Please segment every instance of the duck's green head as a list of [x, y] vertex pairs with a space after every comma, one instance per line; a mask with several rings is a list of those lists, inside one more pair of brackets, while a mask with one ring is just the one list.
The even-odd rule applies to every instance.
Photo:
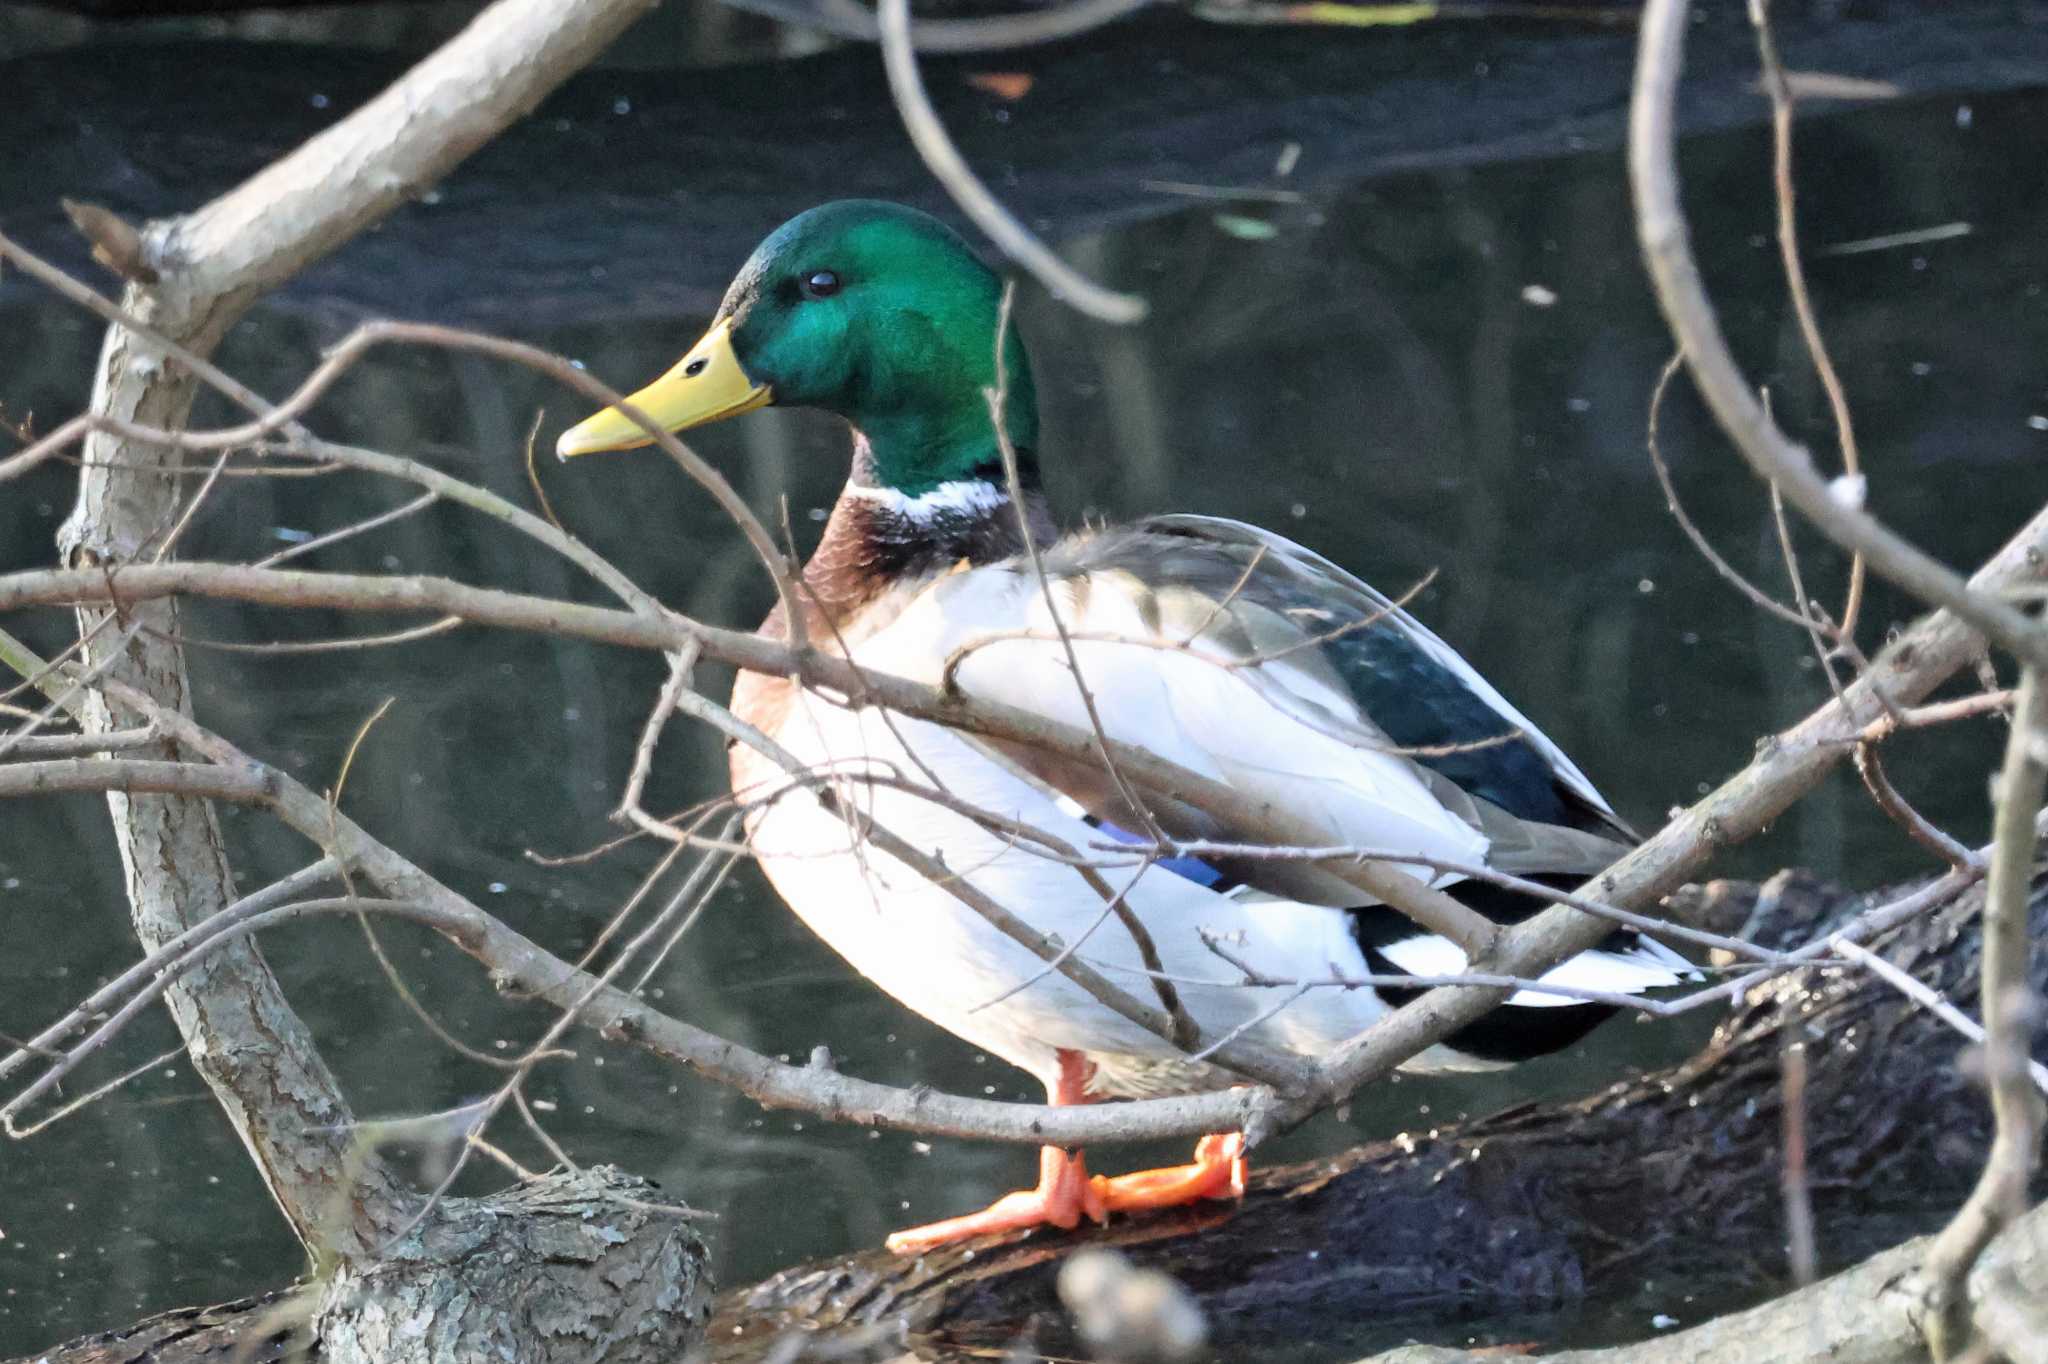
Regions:
[[[814, 208], [787, 222], [762, 242], [734, 279], [707, 333], [664, 375], [628, 400], [671, 432], [770, 405], [821, 407], [845, 417], [865, 438], [870, 455], [856, 476], [916, 498], [949, 481], [1000, 479], [1000, 447], [985, 392], [997, 384], [995, 339], [1002, 284], [956, 234], [926, 213], [879, 201], [840, 201]], [[1013, 326], [1004, 339], [1005, 430], [1027, 465], [1037, 441], [1035, 399], [1024, 351]], [[616, 409], [607, 409], [562, 434], [556, 446], [561, 457], [647, 445], [652, 438]]]

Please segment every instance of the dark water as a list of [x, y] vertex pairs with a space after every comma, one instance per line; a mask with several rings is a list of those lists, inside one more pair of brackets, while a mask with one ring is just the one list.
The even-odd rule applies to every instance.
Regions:
[[[1641, 447], [1647, 392], [1669, 349], [1640, 279], [1617, 157], [1607, 154], [1386, 180], [1320, 203], [1208, 204], [1069, 249], [1090, 270], [1151, 297], [1156, 317], [1140, 331], [1108, 331], [1026, 294], [1056, 502], [1070, 519], [1184, 508], [1277, 527], [1394, 591], [1437, 568], [1418, 610], [1571, 751], [1625, 814], [1646, 828], [1741, 765], [1759, 736], [1805, 713], [1826, 694], [1800, 637], [1741, 603], [1687, 548], [1664, 512]], [[1813, 247], [1961, 221], [1966, 237], [1814, 259], [1812, 279], [1858, 419], [1877, 510], [1954, 564], [1969, 565], [2001, 542], [2048, 494], [2048, 249], [2043, 243], [2048, 95], [2024, 94], [1881, 109], [1802, 126], [1802, 222]], [[394, 651], [290, 661], [193, 651], [201, 718], [318, 787], [330, 783], [357, 722], [385, 695], [399, 700], [354, 764], [347, 804], [355, 817], [520, 929], [564, 953], [585, 945], [652, 860], [644, 848], [561, 870], [525, 858], [599, 843], [662, 666], [623, 651], [467, 631]], [[299, 1257], [238, 1146], [181, 1063], [0, 1156], [0, 1354], [158, 1310], [284, 1283]], [[721, 1281], [737, 1284], [796, 1259], [872, 1243], [893, 1226], [975, 1206], [1027, 1176], [1024, 1152], [855, 1130], [758, 1108], [637, 1054], [579, 1035], [576, 1061], [541, 1070], [530, 1089], [575, 1157], [634, 1168], [723, 1219], [712, 1230]], [[1026, 1079], [899, 1010], [836, 962], [744, 871], [659, 975], [661, 1004], [750, 1046], [800, 1056], [822, 1041], [857, 1075], [1010, 1098], [1036, 1098]], [[102, 804], [82, 797], [0, 809], [0, 1033], [24, 1035], [134, 954]], [[537, 406], [555, 430], [577, 407], [518, 370], [417, 352], [362, 365], [318, 413], [327, 435], [418, 456], [525, 501], [518, 449]], [[751, 623], [769, 601], [759, 570], [700, 495], [659, 458], [620, 457], [540, 470], [562, 519], [675, 607], [724, 624]], [[481, 1095], [496, 1079], [427, 1037], [376, 974], [353, 927], [311, 924], [265, 944], [363, 1115], [419, 1113]], [[1684, 161], [1698, 244], [1733, 340], [1792, 432], [1826, 449], [1830, 431], [1775, 278], [1762, 137], [1747, 131], [1690, 142]], [[1615, 1023], [1573, 1052], [1499, 1080], [1385, 1085], [1281, 1143], [1281, 1159], [1544, 1094], [1580, 1091], [1683, 1052], [1698, 1030]], [[457, 508], [440, 507], [318, 557], [326, 569], [437, 571], [476, 582], [597, 599], [573, 573]], [[1926, 869], [1849, 780], [1837, 780], [1719, 870], [1743, 875], [1795, 863], [1865, 886]], [[843, 476], [843, 433], [814, 414], [765, 412], [697, 440], [766, 514], [785, 490], [801, 537]], [[189, 554], [245, 557], [410, 497], [404, 489], [333, 479], [237, 481], [191, 531]], [[1681, 391], [1668, 409], [1669, 451], [1691, 511], [1732, 560], [1774, 588], [1782, 581], [1763, 496]], [[0, 400], [50, 419], [80, 402], [98, 331], [64, 306], [17, 301], [4, 320]], [[547, 1020], [494, 999], [472, 964], [425, 936], [389, 927], [395, 957], [447, 1027], [476, 1046], [521, 1045]], [[1967, 840], [1982, 835], [1988, 730], [1902, 744], [1891, 770], [1928, 813]], [[532, 335], [623, 385], [663, 369], [704, 320]], [[266, 393], [284, 392], [333, 334], [299, 314], [258, 313], [227, 346], [228, 365]], [[73, 476], [56, 468], [0, 490], [0, 570], [44, 564]], [[371, 628], [366, 621], [200, 604], [186, 618], [191, 635], [246, 640], [309, 638]], [[672, 731], [650, 803], [674, 806], [719, 789], [724, 767], [710, 738]], [[252, 888], [314, 856], [296, 837], [227, 811], [241, 884]], [[102, 1069], [138, 1062], [175, 1040], [160, 1014], [132, 1030]], [[1610, 1336], [1646, 1328], [1594, 1306], [1547, 1331]], [[67, 622], [47, 612], [5, 624], [55, 648]], [[1808, 544], [1806, 571], [1838, 598], [1840, 561]], [[1864, 638], [1874, 643], [1905, 608], [1876, 590]], [[521, 1131], [499, 1134], [529, 1164], [546, 1160]]]

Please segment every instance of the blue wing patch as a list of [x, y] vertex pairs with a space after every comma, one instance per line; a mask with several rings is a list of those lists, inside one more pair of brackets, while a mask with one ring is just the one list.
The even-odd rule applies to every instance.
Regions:
[[[1239, 884], [1219, 869], [1202, 860], [1192, 857], [1161, 858], [1152, 865], [1221, 894]], [[1151, 840], [1090, 816], [1086, 821], [1119, 842], [1130, 844], [1148, 844]]]

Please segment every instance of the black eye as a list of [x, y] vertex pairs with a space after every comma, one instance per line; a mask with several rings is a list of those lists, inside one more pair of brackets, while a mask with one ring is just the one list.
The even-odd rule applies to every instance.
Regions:
[[804, 277], [799, 288], [807, 298], [820, 299], [837, 293], [841, 287], [841, 282], [837, 273], [829, 270], [816, 270]]
[[691, 361], [685, 368], [685, 377], [695, 377], [704, 371], [709, 361], [702, 356]]

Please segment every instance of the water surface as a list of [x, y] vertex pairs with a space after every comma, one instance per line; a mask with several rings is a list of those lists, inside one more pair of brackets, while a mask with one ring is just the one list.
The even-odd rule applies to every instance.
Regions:
[[[1669, 350], [1636, 261], [1618, 158], [1604, 154], [1391, 178], [1307, 203], [1203, 202], [1136, 228], [1065, 244], [1075, 261], [1153, 300], [1153, 321], [1128, 333], [1088, 324], [1027, 289], [1022, 306], [1045, 411], [1047, 478], [1068, 520], [1190, 509], [1272, 525], [1395, 592], [1436, 569], [1416, 609], [1573, 754], [1625, 815], [1647, 829], [1744, 763], [1758, 737], [1808, 712], [1826, 692], [1798, 632], [1759, 616], [1713, 576], [1666, 517], [1642, 449], [1646, 395]], [[2024, 94], [1879, 109], [1802, 126], [1802, 210], [1815, 292], [1855, 407], [1877, 510], [1952, 563], [1967, 566], [1997, 546], [2048, 493], [2043, 144], [2048, 96]], [[346, 805], [369, 828], [527, 934], [564, 953], [586, 945], [654, 858], [645, 847], [559, 870], [527, 859], [599, 844], [663, 667], [649, 655], [470, 630], [392, 651], [288, 661], [193, 650], [200, 717], [318, 788], [330, 784], [355, 726], [386, 695], [399, 699], [354, 763]], [[178, 1062], [0, 1159], [0, 1354], [163, 1309], [281, 1284], [299, 1270], [298, 1252], [200, 1085]], [[543, 1068], [530, 1089], [575, 1158], [635, 1169], [722, 1219], [711, 1230], [720, 1280], [737, 1284], [797, 1259], [871, 1244], [893, 1226], [975, 1207], [1028, 1176], [1023, 1151], [847, 1128], [756, 1106], [629, 1050], [578, 1035], [576, 1061]], [[818, 945], [744, 869], [653, 982], [661, 1005], [750, 1046], [796, 1057], [827, 1043], [852, 1074], [1026, 1100], [1031, 1082], [891, 1004]], [[118, 868], [96, 799], [13, 802], [0, 816], [0, 1032], [21, 1036], [133, 957]], [[387, 353], [360, 367], [318, 411], [323, 433], [423, 458], [526, 502], [519, 447], [538, 407], [557, 430], [579, 407], [523, 372], [439, 353]], [[770, 601], [760, 570], [699, 492], [657, 456], [623, 456], [539, 470], [562, 519], [674, 607], [725, 625], [752, 624]], [[265, 946], [363, 1115], [416, 1113], [481, 1095], [496, 1077], [428, 1037], [377, 975], [353, 926], [319, 923], [273, 935]], [[1690, 141], [1684, 163], [1697, 243], [1735, 345], [1793, 433], [1826, 452], [1831, 432], [1776, 278], [1762, 137], [1744, 131]], [[1578, 1092], [1682, 1053], [1698, 1029], [1617, 1022], [1574, 1051], [1497, 1080], [1382, 1085], [1276, 1145], [1283, 1159], [1548, 1094]], [[435, 572], [496, 586], [601, 599], [572, 571], [460, 509], [442, 506], [317, 557], [324, 569]], [[816, 414], [764, 412], [696, 439], [771, 519], [785, 494], [798, 538], [811, 536], [844, 471], [844, 432]], [[1718, 870], [1747, 875], [1794, 863], [1867, 887], [1928, 869], [1848, 779], [1837, 779]], [[192, 555], [249, 556], [410, 497], [404, 489], [341, 478], [236, 481], [190, 532]], [[1776, 590], [1783, 581], [1763, 495], [1681, 389], [1667, 412], [1668, 450], [1691, 513], [1736, 564]], [[16, 300], [5, 316], [0, 400], [48, 420], [82, 400], [98, 331], [64, 305]], [[495, 999], [471, 963], [424, 935], [388, 927], [396, 959], [444, 1024], [475, 1047], [518, 1047], [546, 1020]], [[1968, 841], [1982, 837], [1989, 729], [1901, 744], [1892, 773], [1929, 814]], [[664, 369], [705, 320], [683, 314], [528, 334], [624, 386]], [[285, 392], [336, 333], [304, 312], [259, 311], [226, 346], [226, 363], [262, 391]], [[45, 564], [73, 474], [57, 467], [0, 491], [0, 570]], [[199, 603], [186, 616], [192, 636], [237, 640], [322, 638], [387, 622]], [[677, 807], [722, 789], [718, 744], [678, 725], [664, 745], [649, 804]], [[245, 889], [311, 860], [310, 848], [254, 815], [223, 814]], [[173, 1044], [168, 1018], [153, 1014], [115, 1047], [104, 1074]], [[1827, 254], [1828, 246], [1955, 222], [1970, 233], [1927, 245]], [[1592, 1308], [1547, 1328], [1597, 1337], [1643, 1329]], [[1807, 574], [1837, 599], [1841, 563], [1802, 536]], [[1866, 643], [1909, 612], [1880, 587], [1868, 606]], [[67, 622], [47, 613], [6, 623], [55, 648]], [[535, 1166], [546, 1156], [510, 1128], [505, 1146]], [[1174, 1152], [1103, 1153], [1102, 1166]]]

